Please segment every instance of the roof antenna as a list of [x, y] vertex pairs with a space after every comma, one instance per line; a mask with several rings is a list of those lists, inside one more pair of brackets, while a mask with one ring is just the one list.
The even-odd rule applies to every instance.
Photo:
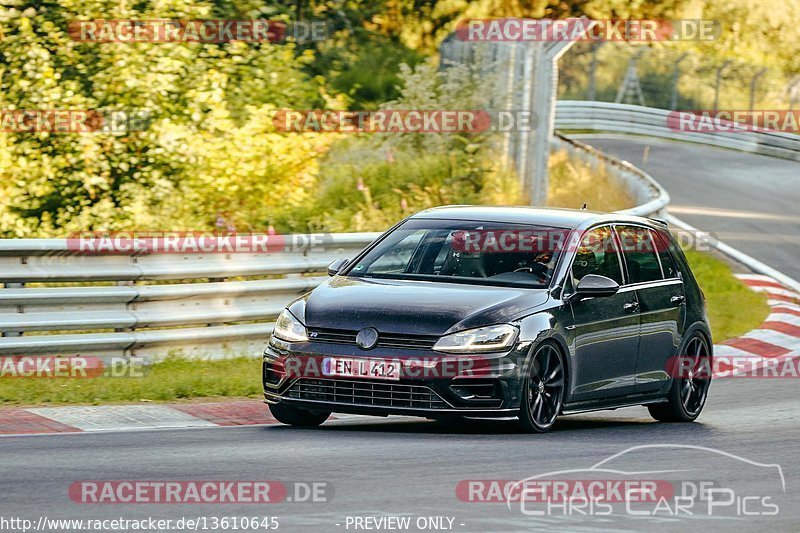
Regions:
[[585, 202], [581, 208], [581, 210], [587, 210], [587, 205]]

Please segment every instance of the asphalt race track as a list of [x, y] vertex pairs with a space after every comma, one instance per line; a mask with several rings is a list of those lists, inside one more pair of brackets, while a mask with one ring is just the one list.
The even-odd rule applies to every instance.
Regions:
[[[695, 424], [658, 424], [640, 407], [565, 417], [547, 435], [522, 435], [507, 421], [448, 424], [408, 418], [342, 418], [314, 430], [275, 426], [151, 431], [0, 438], [0, 515], [33, 518], [159, 518], [245, 516], [275, 516], [284, 531], [364, 531], [371, 521], [356, 529], [356, 517], [410, 516], [413, 532], [419, 517], [444, 517], [443, 525], [453, 531], [517, 531], [521, 530], [634, 531], [693, 529], [728, 531], [796, 531], [800, 523], [800, 387], [795, 379], [729, 379], [713, 382], [706, 409]], [[589, 142], [646, 169], [669, 190], [675, 206], [672, 213], [695, 226], [715, 232], [719, 238], [795, 278], [800, 278], [800, 267], [797, 263], [800, 222], [797, 163], [678, 143], [616, 138]], [[552, 512], [545, 517], [523, 512], [518, 504], [465, 502], [458, 498], [455, 487], [463, 480], [513, 480], [570, 469], [584, 469], [635, 446], [646, 446], [611, 461], [619, 472], [682, 471], [685, 479], [731, 488], [732, 505], [674, 515], [666, 511], [648, 517], [618, 511], [607, 517], [577, 512]], [[288, 485], [294, 482], [328, 482], [328, 501], [301, 503], [202, 505], [85, 504], [72, 502], [67, 493], [72, 482], [84, 480], [279, 480]], [[651, 145], [647, 162], [642, 164], [643, 146]], [[426, 531], [438, 522], [423, 522]]]
[[[653, 423], [643, 407], [561, 418], [551, 433], [537, 436], [517, 434], [511, 421], [476, 422], [456, 428], [438, 423], [407, 418], [334, 420], [317, 429], [297, 429], [281, 426], [227, 428], [0, 438], [0, 493], [3, 507], [18, 516], [82, 518], [276, 515], [283, 531], [345, 531], [346, 517], [396, 515], [454, 517], [453, 531], [516, 531], [524, 529], [637, 530], [700, 528], [749, 531], [792, 530], [800, 523], [800, 508], [796, 504], [800, 487], [797, 390], [794, 380], [737, 379], [714, 382], [707, 407], [697, 423], [680, 425]], [[684, 452], [677, 457], [660, 448], [646, 449], [624, 466], [631, 471], [675, 462], [695, 480], [714, 480], [723, 475], [734, 476], [752, 493], [772, 495], [780, 507], [778, 516], [737, 518], [697, 517], [668, 518], [561, 516], [543, 518], [526, 515], [501, 503], [472, 503], [459, 501], [454, 490], [460, 480], [479, 479], [516, 480], [538, 474], [566, 469], [585, 468], [633, 445], [686, 444], [718, 449], [759, 463], [780, 464], [786, 479], [786, 492], [782, 494], [774, 472], [726, 459], [716, 467], [705, 453]], [[255, 508], [251, 505], [102, 505], [73, 503], [66, 494], [73, 481], [87, 479], [238, 480], [324, 481], [333, 484], [333, 497], [326, 503], [283, 503]]]
[[800, 278], [800, 163], [771, 157], [749, 154], [721, 148], [631, 136], [580, 135], [575, 137], [617, 158], [626, 160], [648, 172], [667, 190], [671, 197], [669, 213], [699, 229], [711, 232], [722, 241], [782, 272], [796, 280]]

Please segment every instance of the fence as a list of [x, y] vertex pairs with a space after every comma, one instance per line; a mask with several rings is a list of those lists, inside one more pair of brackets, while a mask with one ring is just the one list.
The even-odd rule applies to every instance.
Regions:
[[701, 52], [694, 43], [656, 42], [641, 45], [625, 42], [592, 42], [578, 42], [559, 60], [558, 99], [627, 103], [667, 109], [796, 109], [800, 103], [800, 76], [785, 73], [776, 68], [766, 69], [763, 65], [749, 63], [741, 58], [721, 59], [714, 55]]
[[536, 42], [482, 42], [478, 43], [461, 40], [454, 33], [440, 44], [441, 65], [445, 68], [453, 64], [475, 64], [485, 70], [485, 75], [497, 78], [496, 91], [488, 105], [496, 109], [531, 113], [536, 127], [533, 131], [520, 130], [504, 134], [503, 150], [507, 163], [511, 163], [519, 176], [523, 193], [533, 205], [545, 205], [547, 196], [549, 144], [552, 135], [558, 73], [557, 60], [575, 43], [570, 41]]

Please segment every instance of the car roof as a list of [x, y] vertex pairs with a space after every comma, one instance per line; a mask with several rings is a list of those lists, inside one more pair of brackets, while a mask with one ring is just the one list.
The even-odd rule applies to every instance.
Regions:
[[527, 206], [492, 206], [452, 205], [432, 208], [421, 211], [411, 216], [412, 219], [431, 219], [462, 220], [509, 223], [518, 224], [532, 224], [549, 227], [566, 228], [570, 229], [590, 226], [597, 223], [624, 222], [664, 226], [663, 222], [641, 217], [584, 210], [557, 208], [543, 208]]

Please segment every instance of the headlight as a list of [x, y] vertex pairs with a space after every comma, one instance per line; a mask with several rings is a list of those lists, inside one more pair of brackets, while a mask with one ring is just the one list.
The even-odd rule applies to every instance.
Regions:
[[502, 351], [512, 346], [517, 339], [518, 331], [516, 327], [508, 324], [502, 324], [467, 330], [444, 336], [434, 345], [433, 349], [438, 351], [456, 353], [477, 353]]
[[273, 332], [274, 336], [285, 341], [296, 342], [308, 341], [307, 333], [304, 325], [285, 308], [276, 321]]

